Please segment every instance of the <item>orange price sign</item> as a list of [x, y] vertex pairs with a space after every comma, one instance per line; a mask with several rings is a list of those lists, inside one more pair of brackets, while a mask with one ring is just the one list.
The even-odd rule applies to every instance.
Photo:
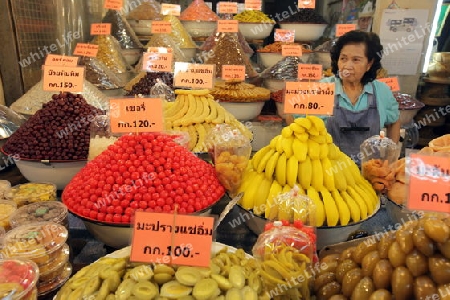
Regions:
[[308, 82], [286, 82], [284, 108], [284, 113], [299, 114], [322, 115], [332, 115], [333, 113], [335, 87], [334, 83]]
[[179, 4], [174, 4], [162, 3], [161, 6], [161, 14], [163, 15], [167, 15], [180, 16], [181, 8]]
[[48, 91], [57, 91], [76, 92], [80, 92], [83, 90], [85, 69], [84, 67], [73, 67], [61, 66], [43, 65], [43, 90]]
[[214, 218], [197, 216], [146, 212], [136, 211], [135, 216], [130, 257], [131, 262], [158, 263], [184, 265], [203, 267], [208, 267], [210, 263]]
[[238, 20], [218, 20], [217, 23], [217, 32], [238, 32]]
[[237, 14], [238, 8], [237, 2], [223, 2], [223, 1], [218, 3], [218, 13], [221, 14]]
[[124, 133], [147, 132], [160, 132], [164, 130], [163, 117], [163, 103], [161, 98], [117, 98], [115, 99], [110, 99], [110, 125], [112, 133]]
[[376, 80], [383, 82], [388, 85], [391, 90], [391, 91], [395, 92], [400, 91], [400, 86], [399, 82], [398, 77], [389, 77], [385, 78], [379, 78]]
[[225, 80], [245, 80], [245, 66], [243, 65], [222, 65], [222, 79]]
[[195, 64], [183, 62], [175, 62], [174, 81], [174, 86], [179, 87], [184, 87], [198, 89], [212, 89], [214, 85], [215, 71], [215, 65], [209, 64]]
[[48, 54], [45, 61], [45, 65], [52, 66], [62, 66], [73, 67], [77, 66], [79, 57], [69, 56], [50, 54]]
[[143, 53], [143, 65], [142, 70], [149, 72], [172, 72], [173, 53], [171, 48], [155, 47], [150, 47], [147, 52]]
[[298, 7], [302, 9], [307, 8], [315, 8], [315, 0], [299, 0], [298, 3]]
[[295, 30], [279, 29], [275, 29], [274, 38], [275, 41], [284, 42], [294, 42], [295, 34]]
[[155, 34], [162, 33], [171, 33], [172, 29], [171, 22], [167, 21], [152, 21], [151, 24], [151, 33]]
[[298, 79], [319, 80], [323, 77], [323, 76], [322, 72], [323, 68], [321, 64], [298, 64]]
[[296, 57], [302, 56], [302, 49], [301, 45], [282, 45], [282, 56], [298, 56]]
[[104, 4], [104, 8], [108, 9], [117, 10], [121, 10], [123, 6], [123, 0], [105, 0]]
[[77, 43], [73, 54], [76, 55], [90, 57], [96, 57], [97, 55], [99, 46], [94, 44], [81, 43]]
[[95, 23], [91, 24], [91, 29], [90, 34], [93, 35], [107, 35], [111, 34], [111, 23]]
[[260, 0], [245, 0], [244, 6], [245, 10], [261, 10], [262, 6], [262, 1]]
[[441, 212], [450, 213], [450, 161], [447, 157], [433, 156], [426, 156], [418, 154], [410, 154], [407, 165], [407, 174], [409, 174], [409, 192], [407, 204], [408, 209], [413, 210], [436, 211]]
[[350, 31], [355, 30], [356, 30], [356, 24], [336, 24], [336, 32], [335, 36], [338, 37], [339, 37]]

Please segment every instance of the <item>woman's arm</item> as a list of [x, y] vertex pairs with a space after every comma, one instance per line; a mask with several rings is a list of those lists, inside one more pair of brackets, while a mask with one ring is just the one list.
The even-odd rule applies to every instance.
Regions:
[[387, 132], [387, 137], [394, 141], [392, 142], [398, 143], [400, 139], [400, 129], [401, 127], [400, 120], [398, 120], [394, 123], [390, 124], [386, 126]]

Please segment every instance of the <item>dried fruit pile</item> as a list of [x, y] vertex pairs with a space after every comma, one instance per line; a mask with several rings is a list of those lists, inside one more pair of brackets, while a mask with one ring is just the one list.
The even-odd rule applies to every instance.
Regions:
[[402, 300], [425, 299], [447, 299], [450, 283], [450, 224], [448, 215], [429, 215], [417, 220], [413, 220], [406, 223], [397, 231], [385, 232], [379, 239], [373, 237], [363, 241], [357, 245], [346, 249], [339, 254], [330, 254], [321, 259], [321, 266], [326, 265], [315, 278], [315, 289], [317, 299], [394, 299]]
[[201, 210], [211, 205], [220, 199], [224, 193], [224, 189], [218, 180], [213, 166], [198, 158], [184, 147], [173, 141], [174, 137], [169, 135], [152, 133], [125, 135], [119, 138], [116, 142], [90, 162], [74, 177], [64, 190], [62, 197], [63, 201], [71, 212], [88, 219], [110, 223], [121, 223], [128, 224], [135, 211], [166, 212], [173, 212], [177, 204], [179, 213], [193, 213]]

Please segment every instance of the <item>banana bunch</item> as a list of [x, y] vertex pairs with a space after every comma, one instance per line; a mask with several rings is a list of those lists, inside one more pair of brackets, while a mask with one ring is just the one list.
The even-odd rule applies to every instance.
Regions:
[[[316, 226], [342, 226], [365, 219], [375, 212], [379, 205], [379, 199], [369, 182], [363, 178], [357, 165], [333, 143], [332, 137], [327, 131], [323, 120], [315, 116], [308, 116], [304, 118], [298, 118], [292, 124], [283, 128], [281, 134], [272, 139], [268, 145], [260, 149], [252, 158], [243, 176], [243, 181], [237, 193], [244, 192], [240, 204], [244, 209], [251, 210], [256, 214], [271, 219], [288, 219], [292, 221], [296, 218], [295, 212], [302, 208], [292, 207], [282, 207], [290, 204], [285, 202], [281, 203], [274, 201], [277, 195], [288, 191], [296, 185], [300, 194], [308, 196], [316, 206], [315, 218]], [[286, 213], [289, 209], [294, 212]]]
[[174, 90], [177, 96], [174, 104], [165, 107], [164, 114], [165, 129], [169, 130], [186, 132], [190, 135], [189, 149], [194, 152], [207, 152], [208, 150], [205, 141], [206, 136], [215, 125], [224, 123], [229, 124], [239, 129], [243, 135], [251, 139], [252, 135], [251, 131], [247, 128], [232, 115], [216, 102], [210, 94], [209, 90]]

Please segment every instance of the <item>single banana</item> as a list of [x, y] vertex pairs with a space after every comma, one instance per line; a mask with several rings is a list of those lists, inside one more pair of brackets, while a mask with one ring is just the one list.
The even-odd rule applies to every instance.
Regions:
[[311, 186], [315, 188], [318, 191], [322, 189], [323, 187], [323, 179], [324, 179], [323, 175], [323, 171], [321, 161], [318, 159], [311, 159], [312, 172], [311, 181]]
[[326, 218], [327, 226], [335, 226], [338, 224], [339, 220], [339, 211], [335, 201], [331, 195], [329, 191], [324, 188], [323, 187], [320, 191], [322, 198], [326, 214]]
[[296, 138], [302, 142], [307, 142], [307, 141], [309, 138], [309, 134], [305, 132], [303, 133], [299, 133], [295, 132], [294, 135]]
[[281, 136], [277, 139], [276, 144], [276, 149], [280, 154], [283, 153], [283, 149], [282, 145], [283, 137]]
[[[185, 116], [188, 111], [189, 107], [189, 101], [187, 98], [187, 96], [181, 95], [179, 96], [178, 96], [176, 102], [177, 100], [180, 104], [180, 108], [172, 115], [165, 118], [165, 121], [169, 121], [173, 123], [174, 121], [179, 120]], [[181, 124], [180, 125], [177, 121], [177, 126], [180, 126]]]
[[183, 107], [185, 103], [184, 102], [185, 97], [184, 95], [180, 95], [178, 96], [177, 96], [173, 105], [168, 108], [164, 110], [164, 119], [167, 120], [171, 120], [175, 114], [179, 112]]
[[326, 134], [326, 143], [329, 144], [333, 143], [333, 138], [332, 138], [331, 134], [327, 133]]
[[338, 157], [337, 146], [331, 143], [332, 144], [327, 144], [328, 146], [328, 158], [331, 160], [336, 160]]
[[361, 219], [363, 220], [367, 218], [371, 213], [368, 208], [366, 203], [362, 198], [352, 187], [348, 187], [347, 190], [348, 194], [353, 198], [358, 205], [360, 209], [361, 213]]
[[313, 125], [319, 132], [325, 129], [325, 125], [324, 121], [320, 118], [314, 115], [308, 115], [306, 118], [310, 120]]
[[208, 100], [205, 96], [201, 96], [199, 100], [203, 107], [202, 109], [202, 113], [198, 116], [196, 117], [195, 122], [196, 123], [204, 123], [206, 119], [206, 118], [210, 113], [210, 109]]
[[344, 191], [347, 189], [347, 185], [346, 178], [343, 173], [343, 168], [345, 167], [345, 163], [335, 160], [331, 160], [333, 171], [334, 180], [336, 189], [340, 191]]
[[306, 142], [302, 142], [298, 139], [296, 137], [293, 141], [292, 146], [293, 154], [297, 159], [299, 162], [303, 162], [306, 159], [308, 151], [307, 144]]
[[195, 128], [197, 132], [198, 136], [198, 140], [196, 145], [193, 150], [194, 153], [207, 152], [207, 148], [205, 144], [206, 132], [205, 127], [201, 124], [195, 124]]
[[359, 194], [359, 195], [363, 200], [366, 204], [368, 209], [368, 213], [369, 215], [373, 213], [375, 210], [377, 206], [377, 203], [374, 201], [373, 200], [372, 196], [367, 192], [366, 192], [362, 186], [359, 186], [358, 184], [354, 186], [354, 188], [355, 192]]
[[278, 196], [282, 191], [283, 187], [275, 180], [274, 179], [270, 188], [268, 197], [267, 198], [265, 212], [265, 217], [268, 219], [273, 220], [278, 214], [278, 207], [274, 202], [274, 198]]
[[310, 120], [306, 118], [302, 117], [300, 118], [296, 118], [294, 121], [295, 123], [304, 128], [305, 128], [306, 131], [310, 131], [309, 130], [312, 126], [312, 124]]
[[255, 194], [254, 199], [254, 203], [253, 212], [257, 215], [261, 215], [265, 214], [265, 209], [267, 198], [269, 194], [272, 183], [272, 180], [270, 180], [264, 177]]
[[[348, 161], [345, 157], [346, 157], [345, 153], [341, 158], [342, 159], [338, 160], [339, 164], [342, 165], [342, 173], [345, 177], [347, 183], [347, 187], [354, 187], [356, 184], [355, 180], [354, 175], [351, 169], [351, 165], [353, 162], [349, 157]], [[358, 176], [361, 176], [359, 173]]]
[[347, 204], [337, 190], [330, 191], [333, 198], [336, 203], [339, 213], [339, 218], [341, 227], [342, 226], [347, 226], [350, 221], [350, 210]]
[[351, 218], [354, 222], [359, 222], [361, 219], [361, 212], [359, 206], [353, 199], [346, 191], [340, 191], [340, 194], [342, 198], [343, 198], [349, 209]]
[[245, 172], [242, 178], [241, 184], [237, 192], [238, 193], [245, 192], [251, 183], [252, 183], [256, 176], [257, 172], [253, 170], [252, 170]]
[[271, 148], [269, 148], [269, 150], [261, 159], [259, 163], [256, 168], [256, 171], [259, 173], [263, 173], [263, 172], [265, 168], [267, 163], [271, 157], [275, 152], [275, 150]]
[[198, 137], [197, 132], [197, 131], [193, 125], [188, 125], [190, 126], [187, 126], [190, 138], [189, 142], [189, 146], [188, 146], [191, 151], [194, 149], [197, 144]]
[[253, 209], [255, 205], [255, 195], [257, 194], [257, 190], [259, 189], [262, 182], [264, 178], [264, 175], [260, 173], [256, 173], [252, 181], [247, 187], [244, 192], [244, 194], [240, 201], [243, 208], [247, 210]]
[[326, 215], [324, 205], [321, 199], [320, 198], [319, 194], [313, 187], [309, 187], [306, 191], [308, 197], [311, 199], [315, 206], [315, 217], [316, 227], [324, 226], [322, 225], [324, 224], [326, 219]]
[[[273, 155], [270, 158], [265, 167], [265, 171], [264, 173], [266, 178], [270, 180], [274, 179], [273, 178], [273, 176], [280, 153], [278, 151], [274, 151]], [[270, 149], [274, 150], [273, 148]]]
[[265, 146], [262, 148], [254, 154], [251, 160], [253, 167], [256, 170], [261, 160], [265, 155], [266, 153], [270, 151], [271, 148], [269, 146]]
[[[293, 137], [286, 138], [282, 137], [282, 141], [281, 144], [283, 151], [288, 159], [293, 155], [293, 141], [296, 139]], [[284, 127], [287, 128], [289, 127]]]
[[308, 156], [303, 162], [299, 162], [298, 173], [298, 181], [303, 189], [306, 190], [310, 187], [312, 178], [312, 167], [311, 160]]
[[298, 175], [298, 171], [299, 163], [295, 156], [291, 156], [288, 160], [287, 162], [286, 173], [287, 171], [286, 178], [287, 182], [291, 188], [293, 188], [297, 181]]
[[275, 171], [276, 179], [280, 185], [284, 186], [285, 184], [286, 186], [286, 169], [287, 159], [285, 153], [282, 153], [277, 162], [276, 168]]
[[192, 125], [192, 120], [195, 114], [197, 107], [197, 101], [194, 97], [193, 95], [189, 94], [188, 97], [189, 102], [189, 106], [188, 110], [185, 115], [181, 118], [173, 121], [174, 126], [189, 126], [191, 123]]
[[287, 126], [285, 127], [281, 130], [281, 134], [285, 139], [290, 138], [293, 134], [293, 130], [289, 127], [291, 126]]
[[322, 135], [312, 135], [311, 134], [310, 139], [320, 144], [326, 144], [326, 137]]
[[216, 103], [215, 103], [217, 111], [217, 117], [211, 121], [212, 123], [216, 124], [220, 124], [225, 123], [225, 115], [226, 111], [220, 104]]
[[301, 126], [294, 122], [289, 125], [289, 126], [294, 133], [304, 133], [306, 132], [305, 128]]
[[277, 142], [280, 137], [281, 139], [281, 135], [278, 135], [273, 138], [271, 140], [269, 144], [270, 147], [274, 149], [276, 149]]
[[329, 191], [332, 191], [336, 189], [334, 175], [334, 169], [333, 169], [331, 161], [327, 158], [321, 160], [323, 179], [323, 184], [325, 188]]
[[318, 143], [310, 139], [307, 140], [308, 152], [308, 156], [312, 159], [319, 159], [320, 157], [320, 147]]
[[218, 104], [213, 100], [209, 98], [207, 98], [208, 104], [210, 110], [209, 114], [205, 119], [206, 122], [210, 123], [218, 117], [218, 113], [217, 108]]
[[200, 123], [201, 121], [201, 117], [204, 111], [204, 106], [203, 99], [199, 96], [194, 96], [196, 103], [196, 110], [191, 120], [192, 120], [192, 123]]
[[322, 159], [327, 158], [328, 156], [328, 144], [324, 143], [323, 144], [319, 144], [320, 151], [319, 152], [319, 158]]

